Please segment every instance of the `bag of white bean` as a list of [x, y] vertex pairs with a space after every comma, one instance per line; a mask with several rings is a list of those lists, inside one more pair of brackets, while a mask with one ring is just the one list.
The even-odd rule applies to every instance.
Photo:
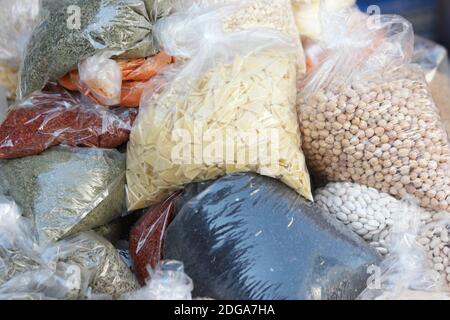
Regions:
[[450, 240], [449, 236], [450, 232], [450, 216], [446, 213], [441, 213], [434, 216], [434, 221], [424, 226], [420, 231], [418, 237], [418, 241], [425, 249], [429, 260], [434, 270], [440, 273], [448, 286], [448, 290], [450, 291]]
[[293, 38], [272, 29], [251, 29], [234, 32], [224, 32], [221, 20], [236, 10], [236, 6], [221, 6], [210, 9], [193, 8], [187, 12], [176, 14], [161, 20], [156, 27], [156, 33], [165, 51], [182, 62], [166, 71], [162, 76], [162, 83], [169, 83], [153, 96], [144, 95], [140, 113], [131, 134], [127, 157], [127, 193], [129, 210], [137, 210], [162, 201], [175, 191], [192, 182], [211, 180], [231, 173], [242, 172], [254, 172], [279, 179], [308, 199], [312, 200], [310, 181], [301, 145], [295, 102], [296, 98], [297, 54], [298, 46]]
[[445, 283], [444, 278], [433, 265], [433, 262], [426, 256], [430, 253], [420, 242], [420, 236], [425, 230], [420, 216], [416, 210], [409, 210], [415, 206], [413, 202], [406, 200], [404, 203], [404, 209], [411, 211], [407, 214], [401, 210], [394, 214], [392, 229], [387, 240], [387, 244], [390, 252], [380, 265], [372, 268], [373, 275], [368, 283], [366, 290], [360, 295], [358, 299], [363, 300], [450, 300], [450, 289]]
[[416, 205], [408, 205], [408, 202], [398, 200], [388, 194], [384, 193], [372, 188], [354, 183], [347, 183], [329, 183], [324, 187], [317, 190], [314, 194], [314, 198], [318, 207], [352, 229], [352, 231], [359, 235], [373, 247], [382, 255], [386, 255], [389, 251], [388, 239], [391, 233], [394, 222], [395, 215], [399, 214], [414, 215], [419, 217], [420, 221], [424, 224], [432, 222], [432, 216], [430, 212]]
[[327, 47], [326, 59], [317, 67], [303, 84], [299, 95], [298, 110], [303, 141], [303, 147], [309, 168], [319, 177], [327, 181], [338, 182], [355, 182], [401, 198], [408, 194], [416, 196], [422, 207], [437, 211], [443, 210], [450, 211], [450, 147], [447, 135], [421, 69], [410, 63], [413, 51], [413, 33], [411, 23], [398, 16], [378, 16], [370, 17], [351, 11], [328, 16], [323, 28], [333, 28], [334, 32], [324, 32], [329, 36], [323, 45]]

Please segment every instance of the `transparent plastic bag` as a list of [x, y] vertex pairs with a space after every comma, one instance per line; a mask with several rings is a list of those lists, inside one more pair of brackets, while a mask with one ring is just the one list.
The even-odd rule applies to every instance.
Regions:
[[450, 299], [450, 291], [437, 271], [433, 269], [433, 265], [428, 257], [427, 251], [418, 241], [418, 236], [424, 228], [423, 224], [415, 208], [417, 205], [412, 200], [406, 200], [403, 204], [403, 209], [400, 209], [393, 217], [394, 222], [389, 236], [387, 242], [389, 247], [390, 253], [377, 269], [373, 269], [374, 273], [367, 289], [362, 293], [358, 299], [363, 300], [408, 300], [412, 299], [419, 300], [446, 300]]
[[130, 233], [129, 249], [133, 262], [133, 270], [141, 284], [145, 284], [149, 276], [148, 267], [155, 268], [163, 258], [163, 241], [165, 233], [171, 221], [173, 220], [175, 212], [175, 203], [180, 193], [176, 193], [163, 202], [149, 209], [137, 223]]
[[162, 261], [153, 269], [149, 267], [149, 274], [151, 275], [146, 285], [138, 291], [126, 295], [121, 299], [128, 300], [192, 300], [193, 283], [189, 276], [185, 274], [183, 264], [176, 261]]
[[[118, 76], [115, 77], [114, 83], [110, 83], [110, 77], [104, 81], [99, 83], [97, 77], [95, 67], [85, 71], [91, 74], [94, 80], [94, 88], [87, 83], [83, 83], [80, 78], [80, 74], [78, 70], [71, 71], [57, 82], [69, 91], [79, 91], [88, 96], [97, 103], [103, 104], [113, 102], [107, 101], [101, 98], [101, 94], [94, 94], [94, 90], [100, 93], [119, 90], [117, 93], [117, 100], [113, 103], [125, 107], [138, 107], [144, 90], [151, 91], [151, 85], [148, 81], [161, 72], [167, 66], [173, 62], [173, 58], [162, 52], [156, 55], [148, 58], [129, 59], [118, 59], [116, 64], [112, 59], [109, 63], [114, 68], [119, 67], [121, 75], [120, 85], [118, 85]], [[112, 71], [107, 69], [101, 72], [108, 73]]]
[[86, 269], [84, 274], [90, 277], [84, 281], [88, 283], [94, 294], [99, 295], [106, 295], [116, 299], [129, 292], [137, 291], [140, 287], [135, 277], [112, 244], [102, 237], [92, 232], [86, 232], [79, 235], [73, 236], [64, 240], [58, 244], [58, 259], [63, 262], [78, 265]]
[[447, 50], [442, 46], [429, 40], [416, 36], [415, 39], [415, 49], [413, 62], [419, 64], [425, 73], [427, 81], [429, 84], [433, 98], [439, 110], [440, 114], [448, 132], [450, 132], [450, 65]]
[[54, 250], [45, 248], [38, 245], [31, 221], [21, 216], [20, 209], [13, 201], [1, 196], [0, 201], [0, 299], [66, 299], [75, 298], [79, 295], [81, 288], [81, 271], [74, 266], [58, 263]]
[[38, 21], [40, 0], [0, 0], [0, 6], [2, 9], [0, 12], [0, 61], [12, 67], [17, 68], [20, 66], [21, 58], [23, 51], [28, 40], [35, 25]]
[[38, 269], [42, 263], [40, 256], [35, 251], [35, 239], [32, 224], [27, 220], [22, 218], [20, 210], [15, 202], [3, 196], [0, 196], [0, 286], [7, 282], [17, 274], [27, 271]]
[[195, 7], [185, 13], [173, 15], [159, 21], [156, 27], [156, 34], [166, 53], [186, 61], [169, 69], [158, 78], [159, 83], [166, 83], [161, 90], [143, 97], [140, 114], [131, 133], [127, 157], [127, 193], [129, 210], [144, 208], [160, 202], [188, 183], [211, 180], [229, 173], [250, 171], [278, 178], [293, 188], [308, 199], [312, 199], [309, 176], [304, 160], [295, 108], [297, 51], [295, 39], [270, 29], [250, 29], [245, 31], [224, 33], [220, 22], [222, 17], [236, 11], [236, 6], [220, 6], [212, 9], [199, 9]]
[[46, 245], [39, 244], [31, 220], [21, 216], [19, 207], [10, 199], [0, 196], [0, 299], [16, 300], [69, 299], [85, 299], [91, 294], [104, 294], [117, 298], [126, 293], [137, 290], [139, 286], [135, 278], [116, 250], [108, 241], [92, 232], [82, 233], [64, 240]]
[[33, 28], [37, 22], [39, 11], [39, 0], [0, 0], [0, 11], [0, 86], [4, 86], [7, 90], [7, 97], [11, 99], [15, 98], [15, 93], [17, 88], [18, 78], [18, 70], [21, 62], [21, 58], [27, 41], [31, 34]]
[[424, 209], [417, 206], [410, 206], [405, 210], [405, 203], [387, 194], [366, 186], [353, 183], [329, 183], [324, 187], [317, 190], [314, 194], [315, 201], [319, 207], [339, 221], [350, 228], [354, 232], [360, 236], [381, 254], [384, 255], [389, 252], [389, 246], [387, 241], [394, 223], [394, 217], [400, 212], [408, 213], [409, 212], [419, 217], [422, 223], [427, 223], [432, 221], [432, 214]]
[[303, 148], [310, 170], [325, 181], [358, 183], [401, 198], [408, 194], [415, 196], [424, 208], [437, 211], [450, 209], [450, 146], [446, 132], [422, 71], [418, 66], [410, 64], [413, 52], [413, 31], [410, 23], [398, 16], [377, 16], [369, 17], [359, 13], [345, 11], [335, 15], [329, 15], [323, 26], [336, 32], [328, 35], [327, 44], [330, 53], [320, 66], [315, 69], [300, 88], [298, 111], [303, 141]]
[[253, 28], [268, 28], [277, 30], [298, 39], [298, 34], [291, 7], [290, 0], [280, 0], [276, 1], [262, 0], [246, 0], [242, 1], [236, 0], [188, 0], [186, 1], [180, 1], [175, 7], [178, 12], [188, 11], [194, 5], [201, 8], [210, 8], [219, 7], [225, 5], [233, 5], [238, 9], [225, 16], [219, 17], [223, 23], [223, 28], [225, 32], [235, 32]]
[[110, 58], [113, 56], [118, 55], [118, 52], [102, 52], [86, 59], [79, 64], [79, 75], [81, 84], [86, 87], [101, 104], [107, 106], [111, 106], [118, 105], [120, 102], [122, 81], [122, 73], [119, 64], [114, 60]]
[[63, 0], [59, 1], [43, 0], [41, 22], [34, 31], [26, 50], [25, 57], [21, 69], [18, 94], [20, 99], [37, 90], [41, 90], [48, 81], [56, 81], [70, 71], [76, 68], [79, 62], [99, 52], [110, 50], [127, 52], [121, 56], [129, 58], [145, 57], [158, 53], [158, 47], [152, 35], [154, 20], [150, 18], [145, 1], [141, 0]]
[[56, 271], [44, 266], [40, 269], [19, 274], [3, 285], [0, 286], [0, 300], [71, 300], [80, 298], [81, 275], [80, 268], [74, 265], [68, 266], [59, 263]]
[[6, 97], [9, 99], [14, 99], [18, 81], [18, 73], [17, 69], [11, 67], [11, 66], [4, 64], [0, 61], [0, 86], [5, 88], [6, 90]]
[[323, 32], [327, 32], [329, 30], [322, 30], [320, 19], [320, 11], [325, 9], [330, 12], [334, 12], [354, 6], [357, 0], [291, 0], [296, 23], [301, 36], [316, 40], [321, 40]]
[[450, 292], [450, 267], [449, 269], [450, 259], [449, 255], [450, 251], [450, 242], [449, 238], [450, 230], [450, 219], [448, 213], [444, 212], [434, 216], [434, 221], [427, 224], [420, 230], [417, 241], [425, 248], [428, 260], [432, 268], [440, 274], [445, 285], [446, 291]]
[[211, 8], [218, 7], [222, 5], [233, 5], [237, 9], [220, 18], [222, 22], [223, 31], [228, 32], [235, 32], [257, 28], [266, 28], [273, 29], [292, 37], [299, 47], [297, 53], [298, 62], [297, 69], [298, 76], [302, 75], [306, 72], [305, 63], [305, 59], [303, 49], [300, 42], [300, 36], [297, 29], [291, 4], [291, 0], [279, 0], [275, 1], [267, 0], [189, 0], [185, 1], [180, 1], [175, 7], [174, 11], [179, 12], [185, 12], [193, 5], [203, 8]]
[[6, 116], [6, 120], [0, 125], [0, 159], [11, 159], [28, 156], [36, 155], [53, 146], [62, 145], [85, 147], [114, 148], [119, 146], [128, 141], [132, 125], [137, 116], [137, 110], [117, 108], [109, 109], [88, 102], [84, 102], [64, 91], [54, 92], [47, 91], [36, 93], [24, 100], [12, 105]]
[[194, 296], [208, 297], [222, 300], [293, 300], [297, 299], [326, 300], [355, 299], [366, 286], [367, 269], [370, 265], [380, 263], [380, 256], [372, 248], [350, 230], [322, 211], [315, 205], [307, 201], [282, 183], [273, 179], [250, 173], [248, 174], [236, 174], [221, 178], [185, 204], [168, 228], [164, 241], [164, 259], [183, 261], [186, 272], [194, 281]]
[[75, 149], [56, 147], [46, 151], [40, 155], [11, 160], [6, 160], [0, 163], [0, 183], [4, 185], [8, 193], [21, 207], [25, 216], [33, 219], [40, 243], [45, 243], [49, 240], [58, 240], [73, 234], [101, 226], [121, 216], [125, 205], [125, 156], [116, 150], [94, 149]]

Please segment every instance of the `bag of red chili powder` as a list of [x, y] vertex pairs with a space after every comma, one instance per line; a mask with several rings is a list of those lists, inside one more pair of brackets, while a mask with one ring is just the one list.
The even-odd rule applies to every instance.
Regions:
[[59, 90], [55, 92], [48, 92], [36, 93], [13, 106], [7, 115], [5, 120], [0, 127], [0, 159], [10, 159], [36, 155], [53, 146], [64, 145], [75, 147], [94, 147], [110, 149], [117, 147], [128, 141], [131, 127], [137, 115], [138, 110], [117, 108], [110, 109], [87, 102], [81, 101], [65, 91]]

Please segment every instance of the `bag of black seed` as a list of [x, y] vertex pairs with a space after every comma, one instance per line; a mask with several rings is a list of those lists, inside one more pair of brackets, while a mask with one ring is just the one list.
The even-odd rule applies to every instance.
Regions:
[[84, 149], [57, 147], [46, 151], [40, 155], [11, 160], [0, 161], [0, 182], [5, 190], [18, 204], [23, 210], [24, 215], [33, 219], [39, 237], [39, 241], [58, 240], [76, 233], [89, 230], [106, 224], [121, 216], [125, 207], [125, 156], [116, 150], [94, 149]]
[[409, 194], [417, 198], [422, 207], [437, 211], [443, 210], [450, 211], [450, 147], [448, 137], [422, 71], [418, 66], [410, 64], [412, 58], [414, 33], [411, 24], [400, 16], [379, 16], [369, 17], [358, 12], [347, 11], [334, 15], [324, 13], [325, 21], [324, 26], [328, 39], [322, 44], [326, 49], [326, 57], [301, 86], [298, 102], [298, 111], [305, 155], [310, 169], [319, 177], [332, 182], [353, 182], [371, 187], [399, 198]]
[[41, 21], [34, 31], [27, 47], [20, 74], [18, 96], [22, 98], [37, 90], [41, 90], [49, 80], [57, 80], [76, 67], [78, 63], [100, 51], [110, 50], [117, 51], [125, 51], [124, 57], [131, 58], [146, 57], [157, 53], [159, 49], [153, 37], [153, 25], [159, 16], [170, 13], [170, 7], [164, 7], [160, 4], [161, 0], [156, 2], [152, 0], [42, 0]]
[[235, 174], [218, 179], [202, 192], [188, 201], [178, 213], [166, 232], [164, 242], [164, 259], [183, 261], [187, 273], [195, 283], [193, 296], [230, 300], [285, 300], [330, 300], [355, 299], [364, 288], [369, 275], [367, 271], [370, 265], [379, 263], [381, 258], [373, 249], [349, 229], [341, 225], [315, 205], [302, 198], [294, 191], [277, 180], [253, 174]]

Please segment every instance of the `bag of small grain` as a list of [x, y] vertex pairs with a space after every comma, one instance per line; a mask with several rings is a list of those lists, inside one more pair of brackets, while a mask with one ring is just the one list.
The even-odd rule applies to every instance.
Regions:
[[125, 156], [116, 150], [96, 149], [84, 149], [56, 147], [46, 151], [40, 155], [4, 161], [0, 162], [0, 182], [9, 194], [21, 207], [25, 216], [33, 219], [40, 243], [44, 243], [50, 240], [58, 240], [74, 234], [101, 226], [121, 216], [125, 205]]
[[5, 119], [0, 125], [0, 159], [11, 159], [36, 155], [52, 147], [60, 145], [84, 147], [116, 148], [128, 141], [132, 125], [137, 116], [138, 110], [117, 108], [107, 108], [82, 99], [73, 95], [61, 88], [57, 87], [55, 91], [51, 90], [33, 93], [28, 98], [11, 105]]
[[235, 32], [223, 32], [222, 17], [231, 15], [238, 7], [230, 5], [204, 9], [195, 7], [188, 11], [160, 20], [156, 26], [156, 34], [165, 51], [182, 62], [168, 69], [163, 75], [167, 84], [156, 94], [143, 96], [141, 111], [131, 133], [127, 157], [127, 186], [128, 210], [134, 210], [150, 206], [164, 200], [171, 194], [189, 183], [210, 180], [234, 172], [254, 172], [279, 179], [308, 199], [312, 199], [309, 176], [302, 151], [295, 104], [296, 86], [297, 45], [294, 39], [275, 30], [258, 28]]
[[223, 29], [226, 32], [235, 32], [255, 28], [271, 28], [290, 36], [295, 39], [299, 46], [298, 54], [298, 64], [297, 68], [298, 76], [303, 75], [306, 71], [306, 67], [304, 53], [300, 41], [300, 35], [296, 26], [293, 9], [291, 5], [291, 0], [279, 0], [275, 1], [269, 0], [186, 0], [178, 2], [175, 6], [175, 11], [179, 12], [183, 12], [189, 9], [193, 4], [205, 8], [213, 8], [222, 5], [233, 5], [237, 7], [235, 11], [226, 16], [222, 17]]
[[156, 268], [163, 258], [163, 252], [164, 236], [169, 225], [172, 221], [175, 215], [176, 202], [180, 194], [176, 193], [161, 203], [153, 207], [148, 209], [142, 217], [133, 228], [130, 233], [129, 250], [133, 263], [133, 270], [140, 283], [144, 285], [148, 279], [149, 275], [148, 268]]
[[310, 169], [320, 177], [333, 182], [355, 182], [401, 198], [408, 194], [414, 195], [425, 209], [450, 211], [450, 147], [446, 131], [443, 125], [422, 71], [418, 66], [410, 64], [413, 51], [413, 31], [410, 23], [398, 16], [378, 16], [368, 17], [360, 13], [342, 12], [327, 18], [323, 28], [330, 29], [325, 43], [329, 48], [327, 58], [312, 73], [302, 85], [299, 96], [298, 111], [305, 155]]

